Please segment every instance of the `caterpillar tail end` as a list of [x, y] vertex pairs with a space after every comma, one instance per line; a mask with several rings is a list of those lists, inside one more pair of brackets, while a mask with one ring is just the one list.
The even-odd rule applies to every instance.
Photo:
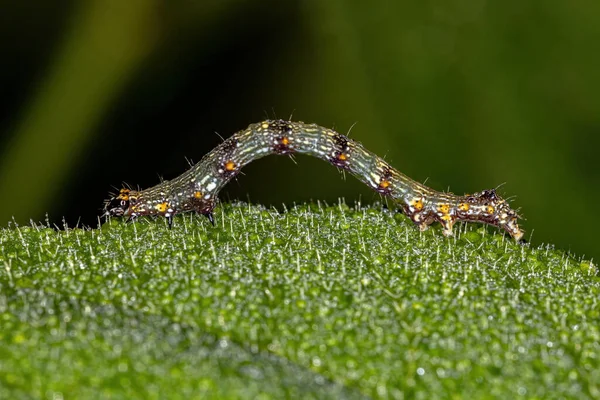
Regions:
[[521, 229], [518, 225], [516, 218], [511, 220], [510, 220], [505, 224], [503, 226], [504, 229], [514, 238], [516, 242], [520, 242], [522, 239], [524, 235], [525, 231]]
[[520, 217], [516, 210], [512, 209], [507, 201], [497, 194], [494, 188], [463, 197], [457, 211], [459, 218], [463, 220], [480, 222], [489, 224], [503, 229], [518, 242], [524, 237], [524, 231], [518, 226], [518, 220]]

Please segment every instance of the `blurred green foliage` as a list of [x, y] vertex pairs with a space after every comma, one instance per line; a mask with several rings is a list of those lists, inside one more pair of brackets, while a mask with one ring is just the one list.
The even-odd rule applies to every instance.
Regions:
[[[527, 219], [524, 225], [535, 243], [545, 242], [589, 256], [600, 256], [595, 216], [600, 190], [600, 167], [597, 158], [600, 140], [600, 3], [591, 1], [508, 1], [502, 2], [451, 0], [442, 2], [344, 1], [245, 1], [241, 0], [186, 2], [93, 0], [65, 3], [52, 11], [36, 1], [3, 4], [1, 27], [4, 77], [38, 62], [40, 66], [3, 103], [10, 112], [3, 113], [0, 170], [0, 222], [38, 220], [48, 211], [54, 219], [72, 210], [88, 216], [96, 213], [107, 187], [127, 178], [127, 171], [148, 170], [148, 180], [167, 170], [149, 157], [143, 163], [128, 161], [142, 142], [155, 143], [161, 157], [199, 159], [208, 148], [184, 146], [175, 150], [166, 140], [180, 130], [208, 136], [215, 130], [225, 136], [271, 114], [317, 123], [347, 131], [356, 123], [350, 134], [410, 176], [443, 191], [471, 192], [505, 183], [500, 192], [517, 197], [514, 201]], [[343, 183], [331, 167], [300, 158], [301, 168], [280, 160], [269, 159], [250, 167], [238, 186], [230, 188], [229, 196], [270, 204], [343, 196], [369, 202], [378, 198], [356, 183]], [[211, 89], [195, 93], [197, 119], [204, 121], [200, 133], [194, 121], [179, 122], [179, 113], [164, 110], [193, 80]], [[172, 117], [173, 122], [159, 138], [149, 138], [142, 121], [159, 112]], [[128, 148], [122, 148], [121, 139], [107, 136], [109, 116], [117, 110], [124, 116], [116, 126], [127, 126]], [[85, 173], [90, 163], [97, 171], [118, 162], [122, 176]], [[217, 63], [211, 71], [226, 70], [223, 75], [202, 74], [198, 66]], [[79, 189], [70, 182], [93, 181], [97, 190]], [[62, 18], [45, 18], [37, 13], [59, 13]], [[46, 26], [54, 26], [54, 35], [46, 35]]]

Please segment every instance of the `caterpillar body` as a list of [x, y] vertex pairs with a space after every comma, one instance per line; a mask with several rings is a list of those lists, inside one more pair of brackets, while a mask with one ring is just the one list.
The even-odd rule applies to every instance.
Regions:
[[130, 220], [147, 215], [161, 215], [167, 218], [170, 228], [175, 214], [192, 211], [205, 215], [214, 226], [213, 212], [219, 191], [248, 163], [271, 154], [283, 155], [297, 153], [312, 155], [328, 162], [339, 168], [347, 171], [380, 194], [389, 198], [423, 231], [434, 221], [441, 223], [444, 235], [449, 236], [453, 235], [453, 225], [458, 221], [485, 223], [503, 229], [519, 242], [524, 233], [518, 225], [518, 213], [493, 189], [462, 196], [436, 191], [412, 179], [393, 168], [384, 160], [366, 149], [359, 143], [333, 130], [313, 124], [280, 120], [268, 120], [263, 122], [252, 124], [225, 140], [205, 156], [189, 170], [171, 181], [165, 181], [153, 187], [139, 191], [124, 188], [105, 203], [105, 216], [126, 216]]

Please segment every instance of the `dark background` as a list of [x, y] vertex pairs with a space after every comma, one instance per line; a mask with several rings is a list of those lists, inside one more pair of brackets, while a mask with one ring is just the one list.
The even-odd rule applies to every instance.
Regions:
[[[145, 187], [158, 183], [160, 176], [170, 180], [188, 168], [185, 156], [196, 161], [221, 141], [217, 133], [226, 137], [256, 121], [277, 117], [314, 122], [347, 133], [371, 150], [383, 156], [404, 173], [437, 189], [463, 193], [501, 185], [500, 193], [511, 197], [527, 219], [523, 226], [534, 244], [548, 243], [586, 257], [598, 257], [598, 223], [600, 184], [600, 1], [564, 1], [546, 0], [493, 2], [480, 0], [414, 1], [253, 1], [231, 0], [208, 1], [104, 0], [78, 1], [0, 1], [0, 224], [5, 227], [13, 217], [19, 223], [48, 219], [55, 223], [95, 225], [106, 194], [124, 182]], [[336, 203], [338, 197], [370, 203], [380, 198], [352, 178], [341, 180], [336, 169], [319, 160], [297, 156], [298, 166], [285, 157], [270, 157], [251, 164], [222, 194], [221, 199], [239, 199], [276, 206], [315, 199]]]

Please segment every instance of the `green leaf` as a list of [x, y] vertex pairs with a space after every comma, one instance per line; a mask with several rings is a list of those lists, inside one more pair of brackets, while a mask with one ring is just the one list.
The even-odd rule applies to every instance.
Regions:
[[351, 208], [341, 203], [337, 206], [303, 205], [283, 213], [247, 204], [223, 204], [217, 211], [217, 227], [212, 227], [203, 217], [189, 214], [177, 217], [171, 231], [163, 219], [143, 219], [131, 224], [115, 219], [97, 229], [68, 229], [57, 231], [39, 225], [0, 230], [0, 398], [52, 397], [79, 398], [243, 398], [480, 397], [597, 397], [600, 378], [598, 343], [600, 339], [599, 281], [597, 266], [545, 246], [537, 248], [518, 244], [495, 229], [477, 225], [462, 226], [454, 238], [443, 237], [439, 225], [421, 234], [406, 217], [378, 208]]

